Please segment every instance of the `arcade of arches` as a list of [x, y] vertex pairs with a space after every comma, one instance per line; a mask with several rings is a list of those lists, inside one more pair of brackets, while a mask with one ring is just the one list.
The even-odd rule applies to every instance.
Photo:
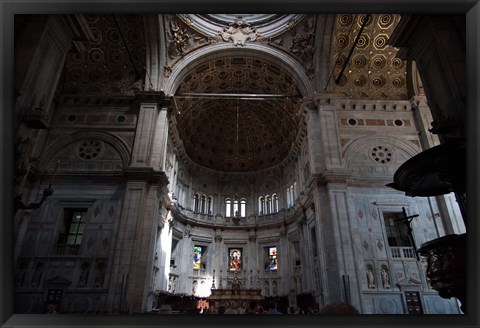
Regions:
[[15, 19], [15, 193], [15, 313], [43, 313], [53, 304], [57, 311], [72, 313], [136, 313], [186, 310], [174, 302], [182, 298], [199, 301], [214, 314], [220, 305], [238, 304], [247, 307], [250, 301], [277, 300], [284, 314], [287, 308], [320, 307], [337, 302], [349, 303], [364, 314], [461, 313], [459, 300], [440, 296], [426, 277], [427, 262], [417, 257], [416, 250], [425, 243], [443, 236], [466, 233], [460, 197], [452, 192], [417, 198], [389, 186], [399, 166], [419, 153], [453, 139], [464, 138], [465, 92], [465, 25], [464, 16], [419, 16], [384, 14], [316, 14], [86, 15], [17, 15]]

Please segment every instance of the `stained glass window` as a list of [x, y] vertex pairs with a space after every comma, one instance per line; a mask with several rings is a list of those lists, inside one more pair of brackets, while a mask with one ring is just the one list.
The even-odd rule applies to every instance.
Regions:
[[272, 270], [276, 270], [278, 269], [277, 256], [277, 247], [270, 247], [268, 248], [269, 262], [269, 269]]
[[240, 248], [229, 248], [229, 270], [232, 271], [238, 271], [242, 269], [242, 249]]
[[193, 269], [200, 269], [201, 267], [201, 260], [203, 252], [203, 247], [201, 246], [196, 246], [198, 245], [194, 246], [193, 263]]

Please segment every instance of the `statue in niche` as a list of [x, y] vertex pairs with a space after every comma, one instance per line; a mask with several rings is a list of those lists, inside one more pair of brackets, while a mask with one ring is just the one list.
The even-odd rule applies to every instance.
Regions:
[[159, 270], [158, 268], [154, 268], [153, 270], [152, 279], [152, 285], [154, 289], [156, 289], [157, 281], [157, 275]]
[[18, 287], [23, 286], [23, 285], [25, 281], [25, 277], [27, 274], [27, 270], [28, 264], [24, 262], [20, 264], [17, 266], [18, 272], [15, 276], [15, 286]]
[[300, 277], [298, 277], [297, 281], [296, 279], [297, 285], [297, 292], [302, 292], [302, 282]]
[[302, 60], [306, 60], [311, 59], [312, 56], [314, 51], [313, 46], [314, 37], [312, 33], [308, 34], [307, 36], [303, 36], [296, 32], [293, 36], [292, 44], [290, 48], [290, 51], [295, 55], [299, 56]]
[[186, 51], [187, 43], [190, 37], [187, 32], [187, 28], [181, 28], [177, 22], [171, 21], [170, 24], [170, 30], [172, 34], [171, 46], [173, 46], [173, 49], [170, 49], [169, 56], [172, 59], [177, 55], [183, 56]]
[[374, 289], [375, 287], [375, 279], [372, 267], [369, 266], [367, 269], [367, 276], [368, 288], [370, 289]]
[[185, 228], [185, 229], [183, 233], [183, 238], [190, 238], [191, 236], [191, 229], [192, 229], [190, 225], [187, 225]]
[[192, 284], [192, 295], [196, 295], [197, 291], [197, 287], [198, 283], [197, 280], [194, 280]]
[[35, 271], [32, 278], [31, 282], [31, 286], [34, 287], [39, 287], [43, 272], [43, 263], [38, 263], [36, 266]]
[[384, 288], [387, 289], [391, 288], [390, 284], [390, 280], [388, 271], [386, 267], [382, 267], [381, 272], [382, 283]]
[[103, 287], [105, 274], [105, 264], [101, 262], [97, 264], [96, 268], [95, 283], [95, 287]]
[[171, 286], [171, 293], [175, 293], [176, 291], [176, 277], [173, 277], [173, 278]]
[[237, 276], [237, 272], [235, 272], [235, 274], [234, 278], [232, 282], [232, 289], [240, 289], [241, 287], [241, 283], [238, 277]]
[[78, 282], [78, 286], [86, 286], [88, 278], [89, 268], [89, 267], [88, 263], [84, 263], [81, 267], [81, 271]]
[[272, 292], [273, 296], [277, 296], [278, 292], [277, 287], [277, 283], [275, 280], [272, 284]]

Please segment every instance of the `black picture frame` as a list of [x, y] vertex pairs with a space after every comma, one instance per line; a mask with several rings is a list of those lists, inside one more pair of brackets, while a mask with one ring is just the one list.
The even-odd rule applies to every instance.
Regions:
[[[1, 59], [1, 106], [0, 115], [2, 151], [0, 155], [1, 189], [0, 206], [3, 215], [0, 221], [1, 244], [0, 303], [0, 324], [4, 327], [107, 327], [128, 327], [231, 326], [253, 326], [331, 327], [365, 325], [371, 326], [408, 327], [438, 326], [445, 327], [471, 327], [480, 325], [478, 311], [474, 311], [474, 306], [478, 307], [478, 249], [479, 185], [478, 164], [479, 156], [479, 96], [480, 8], [478, 1], [438, 0], [424, 0], [384, 1], [380, 0], [358, 1], [347, 0], [327, 1], [250, 1], [235, 2], [231, 0], [225, 1], [133, 1], [50, 1], [46, 0], [32, 1], [5, 0], [1, 2], [1, 35], [0, 39]], [[26, 13], [39, 14], [47, 14], [95, 12], [124, 13], [185, 12], [228, 12], [241, 11], [290, 13], [299, 12], [311, 13], [322, 12], [374, 12], [451, 14], [449, 13], [465, 14], [467, 18], [467, 64], [468, 92], [467, 105], [469, 110], [467, 127], [468, 133], [467, 153], [468, 161], [468, 217], [473, 218], [468, 220], [468, 233], [475, 237], [467, 239], [469, 263], [468, 274], [469, 293], [468, 299], [473, 308], [469, 315], [461, 316], [425, 316], [421, 317], [399, 316], [326, 317], [320, 318], [305, 316], [260, 316], [253, 318], [236, 316], [234, 322], [228, 317], [205, 316], [200, 322], [197, 317], [179, 316], [167, 316], [157, 317], [146, 315], [96, 315], [92, 316], [82, 315], [49, 316], [43, 315], [16, 315], [13, 311], [14, 274], [13, 269], [13, 224], [10, 219], [13, 215], [13, 148], [12, 113], [14, 93], [12, 83], [14, 74], [13, 69], [13, 15]]]

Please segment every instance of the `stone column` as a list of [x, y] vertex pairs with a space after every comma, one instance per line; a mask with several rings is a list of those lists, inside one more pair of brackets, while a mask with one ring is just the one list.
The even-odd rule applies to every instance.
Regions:
[[439, 144], [439, 140], [437, 136], [429, 131], [433, 119], [431, 113], [429, 106], [428, 108], [427, 100], [425, 96], [418, 95], [413, 97], [410, 101], [412, 105], [414, 122], [416, 127], [419, 132], [419, 137], [422, 149], [425, 150]]
[[168, 133], [167, 107], [170, 103], [170, 99], [166, 97], [163, 92], [137, 92], [135, 95], [140, 104], [140, 108], [138, 116], [135, 139], [132, 156], [131, 167], [151, 167], [156, 170], [164, 170]]
[[[23, 201], [27, 200], [31, 191], [29, 179], [39, 175], [30, 173], [33, 168], [34, 163], [31, 159], [40, 157], [44, 149], [50, 123], [53, 114], [52, 105], [60, 78], [64, 68], [68, 52], [72, 50], [82, 51], [82, 41], [91, 40], [93, 37], [87, 23], [82, 15], [34, 15], [22, 17], [19, 16], [15, 28], [15, 59], [14, 66], [15, 74], [14, 85], [15, 89], [14, 118], [15, 170], [15, 192], [23, 195]], [[16, 223], [15, 233], [19, 228]]]
[[173, 218], [170, 211], [166, 215], [166, 222], [163, 226], [160, 236], [160, 242], [159, 267], [160, 265], [159, 273], [158, 288], [162, 290], [168, 290], [168, 283], [170, 268], [171, 253], [173, 224]]
[[166, 111], [165, 106], [169, 103], [162, 92], [138, 92], [136, 96], [140, 106], [130, 166], [123, 169], [127, 180], [122, 216], [120, 220], [108, 302], [110, 312], [141, 313], [145, 311], [147, 299], [151, 286], [151, 281], [155, 252], [156, 236], [158, 228], [165, 225], [166, 215], [160, 215], [159, 205], [170, 206], [166, 188], [168, 180], [164, 172], [160, 170], [159, 162], [164, 160], [167, 140], [164, 129], [166, 122]]
[[[314, 280], [315, 270], [318, 270], [318, 285], [321, 290], [317, 292], [317, 298], [323, 291], [323, 299], [327, 302], [344, 301], [343, 297], [341, 275], [354, 270], [347, 269], [342, 261], [345, 252], [354, 264], [354, 259], [351, 255], [351, 246], [344, 248], [348, 238], [342, 238], [341, 225], [346, 224], [348, 220], [346, 206], [346, 186], [350, 172], [343, 168], [337, 116], [336, 111], [336, 97], [330, 94], [317, 94], [308, 106], [307, 125], [309, 133], [309, 149], [310, 163], [315, 163], [315, 166], [311, 166], [311, 173], [314, 177], [308, 189], [312, 191], [314, 216], [317, 242], [317, 269], [314, 263], [307, 263], [306, 271], [309, 276], [305, 277], [310, 281], [309, 289], [314, 289]], [[344, 191], [343, 198], [339, 198], [332, 194], [331, 188], [340, 188]], [[311, 235], [309, 227], [303, 227], [304, 235], [311, 245]], [[309, 249], [307, 254], [312, 253]]]
[[300, 254], [301, 266], [301, 283], [300, 290], [298, 290], [298, 294], [304, 292], [306, 288], [309, 288], [305, 285], [311, 280], [311, 263], [306, 259], [310, 258], [308, 256], [311, 252], [308, 247], [309, 245], [306, 232], [307, 227], [306, 226], [306, 217], [301, 217], [297, 223], [300, 234], [299, 250]]
[[223, 266], [223, 256], [222, 252], [223, 246], [223, 242], [222, 244], [223, 239], [222, 235], [220, 231], [215, 231], [214, 242], [214, 255], [212, 261], [213, 268], [215, 269], [215, 287], [218, 289], [222, 288], [221, 283], [222, 283], [221, 276], [222, 273], [225, 272], [225, 268]]
[[341, 163], [341, 151], [338, 128], [338, 123], [335, 112], [336, 108], [334, 103], [335, 99], [333, 95], [327, 94], [319, 94], [304, 104], [308, 109], [307, 117], [308, 143], [308, 148], [310, 168], [311, 174], [317, 174], [329, 169], [335, 168], [339, 168]]
[[402, 59], [415, 60], [434, 121], [434, 125], [444, 131], [440, 137], [442, 142], [451, 137], [465, 137], [466, 98], [467, 85], [466, 80], [466, 20], [465, 15], [403, 15], [401, 20], [390, 37], [389, 45], [401, 48], [396, 56]]
[[[432, 131], [438, 134], [440, 141], [444, 143], [451, 139], [466, 138], [467, 109], [466, 98], [467, 88], [466, 15], [403, 15], [401, 20], [390, 37], [389, 44], [400, 49], [396, 57], [415, 61], [426, 95], [433, 119]], [[465, 222], [466, 210], [465, 193], [455, 193]]]
[[287, 228], [285, 225], [280, 232], [280, 236], [278, 248], [279, 254], [277, 254], [278, 268], [278, 276], [282, 278], [282, 279], [278, 281], [278, 295], [288, 295], [290, 288], [292, 278], [290, 268], [292, 267], [288, 251], [289, 249], [288, 241], [287, 236]]
[[[258, 248], [256, 231], [249, 231], [248, 254], [248, 267], [244, 268], [247, 274], [247, 278], [246, 287], [251, 288], [255, 287], [255, 282], [254, 278], [259, 267], [261, 266], [258, 256], [259, 255], [257, 250]], [[252, 285], [249, 283], [252, 282]]]
[[[187, 226], [184, 231], [182, 240], [179, 242], [179, 246], [181, 246], [178, 267], [179, 277], [183, 277], [187, 278], [192, 276], [193, 264], [193, 244], [191, 236], [191, 227]], [[179, 279], [177, 287], [177, 293], [181, 293], [192, 294], [191, 285], [192, 280], [188, 279]]]
[[155, 239], [159, 223], [158, 214], [158, 206], [159, 202], [158, 193], [159, 186], [166, 185], [166, 178], [163, 172], [156, 172], [151, 169], [137, 169], [127, 168], [125, 171], [128, 179], [122, 214], [120, 220], [113, 266], [111, 282], [109, 290], [109, 311], [116, 312], [143, 313], [145, 305], [147, 293], [150, 287], [150, 281], [153, 265], [155, 249]]

